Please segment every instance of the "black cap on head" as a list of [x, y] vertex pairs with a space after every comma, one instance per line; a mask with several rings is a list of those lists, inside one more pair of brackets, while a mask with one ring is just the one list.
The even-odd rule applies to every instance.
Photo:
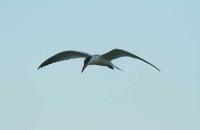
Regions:
[[84, 61], [85, 66], [90, 60], [91, 58], [91, 56], [87, 57], [86, 57]]

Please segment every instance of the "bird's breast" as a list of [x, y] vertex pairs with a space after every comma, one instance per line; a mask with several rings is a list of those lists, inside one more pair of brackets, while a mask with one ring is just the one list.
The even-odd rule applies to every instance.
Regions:
[[89, 63], [89, 64], [93, 65], [91, 64], [98, 64], [96, 63], [100, 62], [101, 59], [99, 55], [93, 55]]
[[90, 63], [92, 65], [101, 65], [106, 66], [110, 64], [110, 62], [104, 59], [99, 55], [96, 55], [92, 56]]

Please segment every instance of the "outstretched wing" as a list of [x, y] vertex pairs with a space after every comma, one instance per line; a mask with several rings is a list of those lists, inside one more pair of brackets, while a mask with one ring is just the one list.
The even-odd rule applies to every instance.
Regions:
[[72, 59], [75, 58], [84, 58], [90, 56], [90, 54], [84, 52], [74, 51], [64, 51], [59, 53], [58, 53], [44, 61], [38, 68], [39, 69], [50, 64], [61, 61], [66, 60]]
[[137, 56], [127, 51], [119, 49], [114, 49], [102, 55], [102, 59], [103, 58], [110, 61], [121, 57], [126, 57], [124, 56], [130, 57], [141, 60], [142, 61], [150, 65], [159, 71], [161, 70], [149, 62], [145, 60], [144, 59]]

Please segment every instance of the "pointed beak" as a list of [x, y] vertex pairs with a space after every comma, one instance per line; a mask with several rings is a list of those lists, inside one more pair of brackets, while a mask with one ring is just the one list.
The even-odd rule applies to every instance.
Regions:
[[84, 64], [81, 72], [82, 73], [87, 66], [87, 64]]

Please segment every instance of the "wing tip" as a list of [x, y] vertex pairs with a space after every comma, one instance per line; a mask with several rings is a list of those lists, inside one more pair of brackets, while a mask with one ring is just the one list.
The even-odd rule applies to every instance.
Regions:
[[38, 70], [42, 68], [43, 66], [40, 65], [37, 69]]
[[161, 70], [159, 68], [152, 64], [148, 62], [145, 62], [149, 64], [158, 71], [161, 72]]
[[45, 66], [47, 65], [42, 63], [37, 69], [38, 70], [44, 67]]
[[159, 68], [155, 68], [161, 73], [162, 72]]

